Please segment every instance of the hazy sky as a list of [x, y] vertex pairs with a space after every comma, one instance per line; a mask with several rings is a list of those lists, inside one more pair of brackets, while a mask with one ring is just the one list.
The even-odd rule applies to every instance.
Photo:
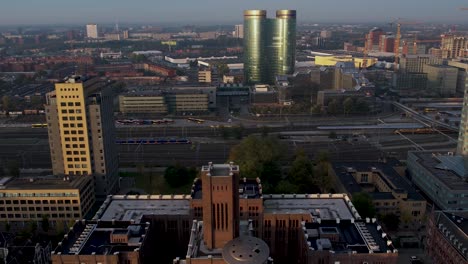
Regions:
[[397, 17], [424, 21], [468, 23], [468, 11], [460, 11], [458, 7], [468, 7], [468, 0], [73, 0], [2, 0], [0, 7], [0, 25], [23, 24], [44, 24], [97, 23], [112, 22], [116, 21], [125, 22], [169, 23], [178, 22], [204, 23], [209, 22], [242, 22], [242, 11], [246, 9], [267, 9], [272, 17], [275, 9], [298, 9], [298, 20], [303, 21], [328, 22], [366, 22], [387, 21]]

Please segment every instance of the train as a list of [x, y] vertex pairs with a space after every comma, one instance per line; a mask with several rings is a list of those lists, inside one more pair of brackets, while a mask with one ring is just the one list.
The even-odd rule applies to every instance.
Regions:
[[120, 120], [116, 120], [117, 125], [118, 124], [129, 125], [143, 125], [162, 124], [170, 124], [175, 122], [173, 121], [175, 120], [163, 118], [165, 119], [155, 120], [142, 120], [136, 119]]
[[49, 126], [45, 123], [41, 124], [40, 123], [38, 124], [32, 124], [31, 127], [34, 128], [46, 128]]
[[123, 145], [138, 145], [142, 144], [143, 145], [156, 145], [177, 144], [191, 144], [192, 142], [188, 139], [184, 138], [176, 139], [162, 139], [147, 138], [143, 139], [118, 139], [116, 140], [116, 144]]
[[201, 124], [205, 122], [206, 121], [202, 119], [192, 118], [187, 118], [187, 120], [191, 122], [195, 122], [199, 124]]
[[393, 134], [436, 134], [440, 132], [445, 133], [454, 133], [454, 131], [448, 129], [442, 128], [440, 128], [436, 130], [432, 128], [417, 128], [413, 129], [398, 129], [393, 132]]

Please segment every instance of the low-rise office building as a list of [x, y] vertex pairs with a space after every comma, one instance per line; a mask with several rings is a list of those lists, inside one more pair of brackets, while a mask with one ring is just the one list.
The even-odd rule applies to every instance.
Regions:
[[463, 156], [456, 156], [451, 153], [448, 155], [435, 154], [430, 152], [415, 152], [408, 152], [408, 169], [412, 182], [432, 200], [439, 209], [446, 210], [456, 210], [461, 209], [468, 210], [468, 176], [465, 169], [464, 160]]
[[364, 192], [369, 194], [373, 201], [377, 214], [385, 215], [388, 214], [395, 214], [399, 216], [405, 216], [412, 221], [421, 221], [425, 215], [426, 209], [426, 200], [401, 176], [397, 172], [393, 167], [401, 167], [401, 164], [394, 162], [390, 163], [376, 162], [332, 162], [329, 173], [335, 180], [338, 192], [344, 192], [351, 196], [356, 193]]
[[143, 113], [166, 114], [168, 111], [168, 109], [165, 98], [162, 94], [157, 94], [153, 93], [151, 94], [140, 93], [136, 94], [119, 95], [119, 111], [124, 114]]
[[53, 176], [38, 176], [36, 177], [4, 177], [0, 178], [0, 221], [8, 222], [20, 226], [32, 221], [40, 222], [47, 217], [53, 227], [58, 222], [67, 223], [76, 219], [82, 219], [89, 212], [95, 201], [94, 181], [92, 176], [67, 176], [63, 177]]

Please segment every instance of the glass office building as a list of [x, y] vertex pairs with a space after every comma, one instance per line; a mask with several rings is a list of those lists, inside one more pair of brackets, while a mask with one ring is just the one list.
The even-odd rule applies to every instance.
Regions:
[[245, 82], [251, 84], [259, 83], [270, 84], [274, 83], [275, 75], [290, 74], [294, 73], [296, 38], [296, 10], [277, 10], [275, 19], [270, 19], [266, 18], [266, 10], [248, 10], [244, 12], [244, 66]]

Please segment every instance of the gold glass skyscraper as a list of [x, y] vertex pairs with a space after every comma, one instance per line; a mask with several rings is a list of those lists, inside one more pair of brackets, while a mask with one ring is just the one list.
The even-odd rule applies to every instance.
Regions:
[[275, 75], [290, 74], [294, 73], [296, 38], [296, 10], [278, 10], [276, 13], [276, 19], [267, 19], [265, 10], [248, 10], [244, 12], [244, 68], [245, 82], [250, 84], [261, 83], [270, 84], [274, 83]]

